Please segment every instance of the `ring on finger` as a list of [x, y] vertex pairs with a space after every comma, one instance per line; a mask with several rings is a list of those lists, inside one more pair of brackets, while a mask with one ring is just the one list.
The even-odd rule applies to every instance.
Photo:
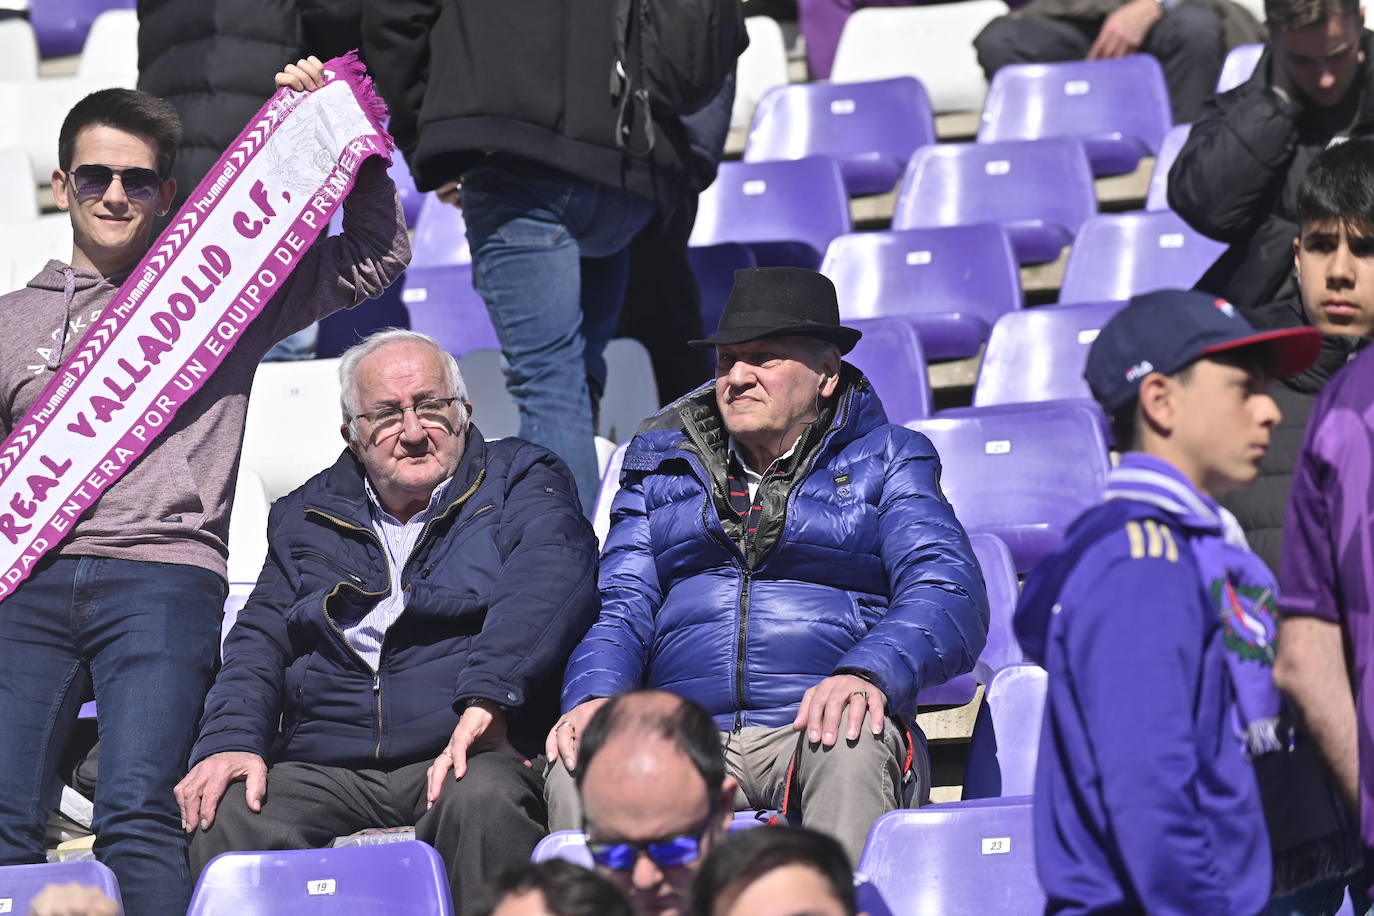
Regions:
[[866, 700], [870, 697], [867, 690], [856, 690], [851, 693], [851, 697], [857, 696], [861, 697]]
[[555, 731], [562, 728], [567, 727], [575, 729], [576, 728], [575, 723], [571, 720], [563, 720], [556, 726]]

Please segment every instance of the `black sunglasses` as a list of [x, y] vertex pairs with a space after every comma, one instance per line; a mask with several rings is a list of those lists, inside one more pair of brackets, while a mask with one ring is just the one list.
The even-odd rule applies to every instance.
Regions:
[[153, 169], [135, 167], [116, 169], [101, 164], [83, 164], [70, 172], [78, 198], [85, 199], [103, 197], [117, 174], [125, 195], [132, 200], [146, 201], [156, 196], [163, 182], [161, 176]]

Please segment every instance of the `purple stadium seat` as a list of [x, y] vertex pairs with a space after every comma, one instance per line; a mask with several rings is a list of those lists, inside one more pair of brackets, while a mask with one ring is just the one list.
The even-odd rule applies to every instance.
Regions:
[[471, 257], [461, 210], [442, 202], [433, 194], [425, 198], [418, 217], [412, 248], [412, 260], [404, 276], [402, 299], [408, 311], [411, 329], [433, 336], [450, 352], [458, 356], [478, 348], [500, 348], [484, 302], [473, 287]]
[[113, 9], [135, 9], [135, 0], [36, 0], [28, 4], [29, 20], [34, 29], [41, 56], [45, 58], [79, 54], [82, 50], [91, 25], [100, 13]]
[[901, 315], [915, 324], [927, 357], [934, 359], [965, 358], [976, 354], [1000, 315], [1021, 308], [1023, 303], [1018, 264], [1006, 233], [999, 225], [989, 224], [857, 233], [840, 236], [831, 243], [821, 269], [836, 284], [842, 319], [854, 319]]
[[427, 844], [414, 840], [376, 845], [284, 851], [226, 853], [216, 857], [204, 868], [196, 887], [186, 916], [238, 916], [249, 912], [261, 916], [302, 916], [315, 913], [328, 914], [402, 913], [453, 916], [452, 901], [442, 861], [436, 851]]
[[1046, 670], [1032, 664], [1016, 664], [998, 671], [989, 682], [973, 730], [963, 790], [963, 799], [973, 799], [1034, 794], [1035, 771], [1048, 681]]
[[907, 76], [869, 82], [793, 84], [776, 88], [766, 94], [755, 111], [743, 156], [745, 162], [792, 160], [814, 155], [829, 156], [838, 162], [849, 195], [884, 193], [894, 187], [914, 149], [936, 142], [933, 114], [925, 89], [917, 79]]
[[122, 907], [122, 901], [116, 878], [112, 871], [104, 865], [92, 859], [29, 865], [0, 866], [0, 913], [23, 916], [29, 912], [30, 901], [48, 884], [74, 882], [82, 885], [97, 887]]
[[1226, 248], [1225, 244], [1200, 235], [1175, 213], [1166, 210], [1101, 215], [1087, 220], [1079, 231], [1068, 260], [1060, 292], [1061, 303], [1119, 300], [1161, 288], [1191, 288]]
[[1057, 259], [1063, 247], [1070, 244], [1084, 221], [1097, 212], [1097, 205], [1091, 170], [1081, 142], [1072, 136], [1000, 143], [940, 144], [919, 148], [912, 156], [903, 180], [893, 219], [894, 230], [991, 222], [1000, 224], [1007, 232], [1019, 263], [1044, 263]]
[[1088, 349], [1102, 327], [1125, 303], [1107, 302], [1038, 307], [1007, 314], [996, 322], [984, 354], [973, 396], [974, 407], [1004, 404], [1073, 399], [1091, 400], [1092, 395], [1082, 376]]
[[315, 353], [316, 358], [330, 358], [340, 356], [342, 352], [373, 332], [388, 327], [409, 328], [409, 315], [402, 301], [404, 282], [394, 284], [375, 299], [368, 300], [351, 309], [341, 309], [320, 320]]
[[931, 396], [925, 358], [916, 328], [906, 317], [895, 316], [846, 322], [863, 333], [863, 337], [845, 359], [865, 373], [884, 406], [890, 422], [905, 423], [931, 416]]
[[[593, 863], [586, 847], [586, 838], [582, 831], [576, 830], [553, 831], [536, 845], [530, 860], [536, 863], [557, 859], [562, 859], [584, 867], [592, 867]], [[763, 826], [776, 812], [757, 812], [753, 810], [736, 811], [729, 829], [733, 832]]]
[[1004, 66], [994, 75], [981, 115], [979, 142], [1037, 139], [1056, 136], [1075, 136], [1083, 141], [1094, 175], [1102, 176], [1133, 172], [1142, 157], [1153, 155], [1173, 121], [1167, 89], [1159, 60], [1149, 54], [1139, 54], [1113, 59]]
[[752, 249], [759, 266], [796, 266], [815, 269], [831, 240], [851, 229], [848, 198], [837, 162], [825, 157], [814, 156], [790, 161], [762, 162], [722, 162], [715, 182], [699, 197], [699, 207], [690, 242], [693, 247], [731, 242], [746, 244]]
[[1221, 69], [1215, 91], [1217, 95], [1226, 92], [1244, 83], [1251, 77], [1264, 51], [1265, 45], [1260, 42], [1235, 46], [1229, 51]]
[[432, 196], [417, 190], [410, 170], [399, 149], [392, 151], [392, 163], [387, 172], [395, 184], [402, 206], [408, 228], [416, 226], [424, 202]]
[[1167, 192], [1169, 171], [1187, 139], [1191, 129], [1191, 124], [1180, 124], [1171, 128], [1162, 141], [1156, 155], [1145, 206], [1146, 211], [1168, 210]]
[[879, 818], [871, 830], [857, 868], [856, 881], [872, 883], [890, 912], [911, 916], [1041, 916], [1046, 902], [1035, 871], [1031, 798], [1023, 797], [929, 805], [919, 809], [893, 811]]
[[737, 243], [724, 243], [713, 245], [689, 248], [688, 255], [699, 289], [703, 326], [707, 335], [713, 334], [717, 327], [726, 302], [733, 287], [735, 270], [758, 267], [758, 262], [749, 246]]
[[945, 415], [906, 424], [930, 437], [941, 457], [943, 467], [942, 486], [965, 529], [993, 533], [1006, 542], [1022, 575], [1058, 546], [1068, 525], [1085, 509], [1099, 502], [1108, 470], [1107, 447], [1099, 413], [1076, 401], [982, 407], [955, 417]]
[[985, 683], [994, 672], [1022, 661], [1023, 656], [1012, 629], [1012, 616], [1019, 593], [1014, 559], [1005, 543], [992, 534], [974, 532], [970, 539], [981, 569], [989, 600], [990, 616], [987, 642], [972, 672], [960, 675], [944, 683], [920, 692], [919, 701], [921, 706], [963, 705], [973, 700], [978, 682]]

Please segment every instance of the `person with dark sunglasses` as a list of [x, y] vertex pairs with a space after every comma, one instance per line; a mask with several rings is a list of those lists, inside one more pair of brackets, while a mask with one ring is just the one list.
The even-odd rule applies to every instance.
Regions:
[[691, 883], [703, 858], [721, 840], [733, 818], [738, 785], [727, 776], [719, 734], [711, 717], [696, 703], [663, 691], [636, 691], [610, 700], [594, 714], [582, 735], [575, 778], [581, 801], [588, 847], [597, 870], [625, 891], [637, 916], [679, 916], [687, 910]]
[[[204, 698], [218, 667], [221, 619], [227, 588], [228, 525], [250, 389], [259, 360], [275, 342], [332, 312], [380, 295], [409, 262], [409, 242], [393, 184], [379, 158], [364, 163], [343, 206], [343, 233], [315, 243], [204, 383], [125, 475], [111, 485], [0, 609], [0, 802], [0, 866], [44, 862], [44, 831], [62, 756], [82, 701], [98, 694], [101, 747], [93, 827], [99, 838], [95, 854], [117, 877], [127, 916], [184, 912], [194, 883], [173, 788], [184, 774]], [[25, 287], [0, 298], [0, 438], [10, 434], [77, 349], [151, 245], [155, 219], [169, 211], [177, 189], [171, 176], [182, 131], [176, 112], [166, 101], [143, 92], [107, 88], [83, 98], [66, 115], [58, 135], [58, 165], [50, 177], [56, 205], [70, 216], [73, 243], [70, 253], [59, 251]], [[310, 92], [323, 84], [323, 64], [303, 59], [277, 73], [276, 84]], [[274, 81], [262, 73], [264, 91]]]

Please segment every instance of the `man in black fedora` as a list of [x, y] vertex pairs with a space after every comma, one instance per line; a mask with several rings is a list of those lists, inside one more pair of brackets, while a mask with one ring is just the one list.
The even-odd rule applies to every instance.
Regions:
[[[971, 669], [985, 642], [988, 612], [984, 585], [967, 537], [939, 488], [939, 457], [924, 435], [890, 423], [864, 374], [842, 360], [861, 334], [840, 324], [835, 288], [822, 274], [793, 267], [740, 270], [715, 336], [692, 344], [717, 350], [715, 380], [670, 405], [646, 423], [627, 449], [600, 572], [601, 616], [572, 655], [563, 686], [563, 714], [548, 737], [550, 823], [553, 830], [584, 825], [568, 771], [577, 775], [578, 736], [606, 699], [645, 686], [694, 699], [716, 719], [730, 775], [739, 782], [736, 806], [799, 812], [803, 824], [834, 834], [856, 860], [873, 819], [900, 804], [906, 788], [918, 800], [926, 793], [928, 767], [913, 725], [918, 692]], [[634, 880], [671, 866], [651, 846], [646, 855], [618, 859]], [[609, 814], [588, 808], [584, 823], [593, 842]]]

